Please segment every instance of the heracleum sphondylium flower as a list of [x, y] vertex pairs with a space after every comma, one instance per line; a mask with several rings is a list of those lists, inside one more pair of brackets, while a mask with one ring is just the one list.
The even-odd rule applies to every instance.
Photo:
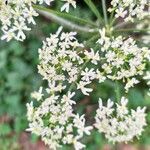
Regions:
[[136, 76], [141, 75], [143, 75], [145, 67], [145, 63], [146, 61], [150, 61], [150, 51], [147, 47], [143, 47], [141, 48], [137, 46], [135, 41], [130, 37], [129, 38], [125, 38], [121, 36], [115, 37], [110, 37], [106, 36], [106, 33], [104, 27], [103, 29], [99, 31], [101, 36], [101, 38], [96, 42], [100, 44], [101, 48], [101, 51], [105, 54], [102, 54], [106, 57], [100, 59], [104, 60], [103, 61], [102, 67], [104, 71], [104, 73], [107, 77], [108, 78], [112, 80], [122, 80], [125, 84], [125, 88], [127, 92], [129, 88], [132, 87], [139, 82], [136, 77]]
[[[63, 88], [63, 82], [69, 81], [67, 82], [70, 83], [70, 84], [78, 79], [78, 73], [80, 69], [80, 67], [83, 63], [84, 62], [82, 58], [80, 56], [80, 52], [77, 52], [77, 48], [80, 49], [84, 47], [83, 44], [79, 43], [77, 39], [75, 38], [76, 32], [64, 33], [65, 32], [59, 33], [59, 29], [58, 32], [55, 34], [51, 34], [49, 38], [46, 38], [46, 41], [43, 41], [43, 45], [41, 49], [39, 49], [39, 55], [40, 63], [38, 66], [39, 73], [43, 76], [43, 79], [48, 80], [49, 84], [50, 87], [55, 85], [57, 82], [61, 81], [62, 85], [62, 89]], [[55, 89], [58, 90], [62, 90], [58, 88], [57, 88]]]
[[[41, 4], [45, 3], [48, 5], [49, 5], [55, 0], [9, 0], [6, 4], [6, 0], [0, 0], [0, 20], [2, 24], [2, 27], [3, 35], [1, 38], [2, 40], [7, 39], [5, 40], [9, 41], [14, 38], [17, 40], [22, 41], [26, 38], [26, 36], [24, 32], [27, 31], [31, 30], [31, 28], [29, 26], [29, 24], [36, 24], [34, 20], [34, 17], [38, 16], [38, 14], [34, 9], [32, 5], [35, 4]], [[68, 13], [70, 4], [71, 4], [75, 7], [76, 6], [76, 2], [72, 0], [72, 3], [67, 1], [66, 2], [64, 5], [67, 7], [62, 6], [63, 9], [61, 10], [66, 10]]]
[[150, 7], [150, 3], [149, 0], [112, 0], [111, 3], [112, 7], [108, 9], [110, 10], [108, 11], [115, 11], [116, 14], [115, 15], [116, 18], [120, 17], [125, 18], [125, 21], [133, 21], [135, 18], [141, 20], [139, 19], [143, 19], [145, 17], [149, 16]]
[[100, 133], [104, 133], [105, 137], [110, 141], [114, 143], [117, 142], [125, 142], [132, 141], [134, 137], [139, 137], [142, 133], [144, 129], [143, 129], [146, 125], [146, 118], [145, 107], [143, 108], [139, 107], [135, 110], [131, 109], [131, 110], [127, 108], [128, 101], [129, 100], [124, 97], [122, 97], [120, 103], [116, 103], [116, 107], [114, 107], [114, 102], [109, 99], [107, 102], [107, 106], [103, 106], [102, 100], [100, 98], [99, 103], [99, 107], [97, 110], [96, 116], [95, 117], [95, 121], [96, 121], [94, 125], [98, 130]]
[[[38, 65], [39, 72], [43, 77], [45, 79], [49, 81], [49, 86], [56, 90], [60, 90], [64, 89], [66, 81], [70, 84], [75, 83], [77, 88], [77, 89], [81, 90], [84, 95], [89, 95], [90, 92], [92, 92], [92, 89], [87, 87], [87, 85], [91, 84], [93, 80], [98, 79], [100, 83], [105, 81], [106, 79], [117, 80], [122, 80], [125, 84], [126, 93], [131, 87], [140, 82], [136, 79], [138, 75], [142, 75], [145, 68], [145, 61], [150, 60], [150, 51], [145, 47], [140, 48], [136, 45], [135, 41], [131, 38], [125, 38], [121, 36], [117, 37], [110, 37], [112, 38], [106, 36], [105, 29], [102, 30], [100, 30], [100, 39], [96, 42], [102, 46], [100, 50], [95, 53], [93, 49], [87, 50], [85, 49], [83, 44], [78, 42], [78, 41], [75, 37], [76, 33], [74, 32], [66, 33], [62, 32], [61, 34], [51, 34], [49, 38], [45, 39], [47, 40], [43, 42], [43, 47], [39, 51], [40, 64]], [[94, 68], [88, 67], [82, 68], [86, 62], [91, 63], [96, 66]], [[58, 88], [53, 88], [56, 84], [61, 81]], [[100, 57], [100, 53], [103, 55]], [[100, 67], [99, 62], [101, 65]]]
[[[76, 150], [85, 148], [85, 145], [79, 142], [79, 141], [84, 134], [82, 133], [90, 134], [91, 126], [85, 127], [85, 117], [75, 114], [72, 106], [76, 104], [75, 100], [72, 99], [78, 89], [81, 91], [83, 95], [89, 95], [93, 90], [89, 85], [95, 80], [99, 80], [99, 83], [103, 82], [107, 79], [116, 80], [123, 80], [126, 84], [125, 88], [127, 90], [135, 84], [139, 82], [136, 78], [137, 75], [142, 75], [145, 67], [145, 61], [150, 59], [150, 51], [146, 48], [140, 48], [136, 45], [134, 40], [130, 38], [124, 38], [121, 36], [115, 38], [106, 36], [105, 29], [100, 30], [100, 37], [96, 44], [102, 46], [100, 50], [95, 52], [93, 48], [86, 50], [84, 45], [77, 40], [75, 32], [62, 32], [62, 28], [59, 28], [56, 34], [52, 34], [43, 42], [43, 46], [39, 50], [39, 58], [40, 62], [38, 66], [39, 73], [43, 76], [43, 79], [48, 81], [48, 88], [44, 90], [48, 93], [43, 93], [43, 89], [41, 86], [38, 92], [33, 92], [32, 97], [36, 99], [39, 104], [36, 108], [33, 106], [33, 102], [27, 104], [28, 112], [27, 114], [29, 122], [29, 128], [28, 130], [42, 137], [42, 139], [51, 149], [55, 149], [65, 144], [73, 144]], [[132, 110], [131, 111], [127, 109], [127, 100], [124, 98], [121, 99], [121, 104], [117, 104], [117, 109], [113, 108], [113, 102], [109, 101], [107, 109], [103, 107], [105, 111], [100, 108], [100, 116], [105, 118], [104, 123], [102, 119], [96, 119], [96, 123], [95, 125], [100, 131], [105, 133], [108, 139], [114, 142], [126, 142], [133, 139], [133, 137], [140, 135], [145, 125], [145, 109], [138, 107], [136, 111]], [[115, 128], [111, 127], [111, 123], [121, 128]], [[117, 111], [117, 116], [113, 118], [114, 111]], [[46, 99], [44, 95], [49, 95]], [[73, 130], [78, 132], [73, 134]], [[142, 121], [141, 125], [137, 124]], [[98, 114], [95, 118], [99, 118]], [[87, 63], [91, 64], [93, 65], [87, 65]], [[132, 129], [134, 132], [130, 133]], [[131, 128], [128, 128], [129, 124]], [[125, 121], [130, 121], [129, 123]]]
[[81, 138], [86, 134], [86, 135], [90, 135], [90, 130], [92, 130], [92, 126], [85, 126], [85, 120], [84, 115], [80, 116], [77, 114], [73, 113], [73, 106], [71, 106], [77, 103], [73, 100], [73, 96], [75, 95], [75, 92], [69, 92], [61, 97], [60, 95], [52, 94], [48, 91], [46, 90], [50, 96], [44, 98], [40, 95], [44, 92], [40, 89], [36, 94], [36, 96], [32, 95], [38, 102], [38, 106], [34, 107], [33, 102], [27, 104], [27, 116], [29, 123], [29, 127], [27, 130], [39, 136], [41, 136], [42, 140], [48, 145], [50, 149], [55, 150], [65, 144], [73, 144], [75, 149], [75, 150], [79, 150], [85, 147], [85, 145], [80, 142]]
[[[94, 90], [89, 86], [94, 80], [98, 80], [99, 83], [103, 82], [107, 79], [116, 80], [122, 80], [125, 84], [126, 93], [131, 87], [140, 82], [136, 79], [138, 75], [142, 75], [145, 68], [145, 62], [150, 59], [150, 52], [147, 47], [139, 48], [132, 38], [126, 38], [121, 36], [115, 37], [106, 35], [105, 29], [99, 30], [101, 36], [97, 42], [101, 47], [100, 51], [93, 48], [86, 50], [83, 44], [78, 42], [75, 32], [63, 33], [60, 28], [56, 34], [51, 34], [43, 43], [43, 47], [39, 51], [40, 64], [38, 66], [39, 72], [48, 83], [48, 88], [43, 91], [43, 87], [40, 87], [38, 92], [33, 92], [32, 97], [37, 100], [36, 105], [32, 102], [27, 104], [27, 117], [29, 121], [29, 127], [27, 130], [40, 136], [45, 143], [52, 149], [56, 149], [65, 144], [73, 144], [75, 149], [77, 150], [85, 148], [85, 145], [80, 142], [80, 141], [84, 134], [89, 135], [92, 128], [91, 126], [85, 126], [85, 117], [74, 112], [73, 106], [77, 103], [73, 98], [76, 94], [76, 90], [80, 90], [83, 95], [89, 95]], [[127, 142], [136, 137], [140, 136], [146, 124], [145, 115], [145, 108], [138, 107], [136, 110], [129, 110], [127, 107], [128, 100], [122, 96], [121, 103], [116, 103], [116, 108], [113, 107], [114, 103], [110, 100], [108, 100], [107, 107], [103, 106], [101, 99], [99, 102], [99, 107], [95, 118], [96, 120], [95, 127], [101, 132], [105, 134], [106, 138], [113, 142]], [[0, 20], [2, 24], [2, 30], [4, 34], [1, 39], [11, 40], [13, 38], [22, 41], [26, 38], [25, 32], [32, 29], [28, 26], [31, 24], [35, 24], [34, 17], [38, 16], [32, 5], [35, 4], [45, 4], [50, 5], [54, 0], [10, 0], [6, 2], [5, 0], [0, 0]], [[149, 7], [150, 5], [148, 0], [112, 0], [111, 4], [114, 7], [109, 9], [111, 11], [115, 11], [115, 18], [121, 17], [125, 19], [125, 21], [134, 21], [134, 18], [142, 19], [148, 16]], [[76, 8], [76, 0], [61, 0], [65, 4], [61, 7], [61, 11], [69, 12], [70, 6]], [[143, 79], [150, 80], [149, 71]], [[139, 23], [136, 28], [143, 29], [143, 25], [141, 28]], [[148, 44], [147, 39], [142, 42]], [[91, 65], [87, 65], [88, 62]]]
[[[90, 61], [94, 64], [100, 59], [99, 54], [94, 52], [91, 48], [91, 52], [87, 52], [84, 54], [85, 49], [83, 44], [78, 42], [79, 41], [75, 38], [76, 32], [64, 33], [65, 32], [59, 33], [59, 29], [56, 34], [51, 34], [49, 38], [46, 38], [46, 41], [43, 42], [43, 45], [41, 49], [39, 49], [39, 55], [40, 63], [38, 66], [39, 73], [43, 76], [43, 79], [47, 80], [49, 83], [49, 87], [55, 91], [56, 92], [65, 89], [67, 84], [71, 85], [73, 83], [75, 84], [77, 89], [81, 90], [84, 95], [89, 95], [90, 92], [92, 92], [92, 88], [85, 87], [90, 84], [92, 80], [97, 79], [101, 80], [101, 82], [103, 82], [101, 78], [103, 76], [99, 71], [92, 68], [83, 68], [83, 67], [86, 62], [86, 61]], [[89, 53], [93, 53], [91, 54], [89, 58]]]

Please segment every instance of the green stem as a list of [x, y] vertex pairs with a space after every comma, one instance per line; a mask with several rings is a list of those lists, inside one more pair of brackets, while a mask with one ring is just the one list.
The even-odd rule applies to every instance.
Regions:
[[[123, 28], [124, 27], [125, 29], [126, 26], [130, 26], [131, 22], [130, 21], [126, 22], [124, 21], [114, 26], [114, 29]], [[141, 20], [136, 19], [134, 19], [133, 23], [134, 21], [134, 25], [138, 24], [138, 22], [139, 24]], [[144, 21], [146, 19], [147, 19], [149, 18], [145, 18], [144, 20], [141, 21]]]
[[38, 13], [48, 18], [49, 19], [50, 19], [59, 24], [63, 26], [64, 27], [66, 27], [72, 30], [78, 31], [80, 32], [93, 33], [98, 31], [98, 29], [96, 28], [90, 28], [85, 26], [81, 26], [72, 22], [69, 20], [65, 19], [60, 16], [57, 15], [55, 11], [42, 7], [36, 5], [32, 6], [38, 11]]
[[93, 36], [93, 37], [88, 40], [85, 45], [87, 47], [91, 47], [91, 43], [93, 46], [93, 42], [95, 42], [100, 36], [100, 34], [98, 33], [94, 35]]
[[137, 29], [132, 28], [128, 29], [123, 29], [115, 30], [118, 32], [146, 32], [150, 31], [150, 29]]
[[77, 23], [77, 24], [88, 25], [95, 27], [97, 27], [97, 25], [93, 22], [89, 20], [86, 19], [86, 21], [84, 18], [80, 18], [74, 15], [72, 15], [68, 13], [61, 12], [53, 10], [49, 8], [46, 8], [38, 5], [34, 5], [32, 6], [36, 9], [44, 10], [52, 13], [59, 16], [60, 17], [70, 20]]
[[114, 29], [120, 28], [125, 26], [129, 24], [129, 22], [122, 22], [120, 23], [115, 26], [114, 25]]
[[120, 89], [118, 81], [116, 81], [115, 84], [115, 90], [117, 102], [120, 102]]
[[92, 1], [93, 0], [84, 0], [84, 1], [93, 13], [94, 13], [98, 20], [100, 25], [103, 25], [104, 23], [104, 22], [103, 18], [95, 5]]
[[109, 22], [110, 26], [111, 27], [112, 27], [116, 20], [115, 16], [114, 15], [115, 11], [113, 10], [111, 13], [110, 20], [110, 24]]
[[108, 21], [107, 12], [106, 4], [106, 0], [102, 0], [102, 6], [104, 18], [105, 24], [106, 27], [108, 25]]

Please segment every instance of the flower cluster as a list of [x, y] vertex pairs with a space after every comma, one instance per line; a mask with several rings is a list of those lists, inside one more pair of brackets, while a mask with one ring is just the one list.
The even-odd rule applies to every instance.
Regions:
[[[43, 47], [39, 51], [39, 55], [40, 63], [38, 66], [39, 73], [43, 76], [43, 79], [49, 80], [49, 85], [55, 92], [63, 90], [66, 88], [66, 82], [69, 84], [75, 83], [77, 89], [81, 90], [84, 95], [89, 95], [90, 91], [91, 93], [93, 89], [85, 87], [88, 85], [94, 80], [99, 80], [99, 83], [104, 82], [107, 78], [113, 80], [122, 80], [126, 84], [125, 86], [126, 92], [132, 87], [139, 82], [136, 77], [139, 75], [143, 75], [143, 72], [145, 68], [145, 61], [150, 59], [150, 51], [145, 47], [140, 48], [136, 45], [134, 40], [131, 38], [124, 38], [121, 36], [115, 38], [115, 37], [110, 38], [106, 36], [105, 29], [100, 30], [100, 39], [96, 42], [101, 46], [101, 50], [96, 52], [92, 49], [86, 51], [83, 44], [78, 42], [79, 41], [75, 38], [76, 32], [64, 33], [63, 31], [60, 35], [60, 28], [56, 34], [51, 34], [49, 38], [45, 39], [47, 40], [43, 42]], [[88, 63], [92, 63], [95, 67], [85, 67]], [[101, 64], [101, 67], [98, 65]]]
[[[93, 49], [87, 50], [85, 50], [85, 48], [83, 44], [78, 42], [78, 41], [75, 37], [76, 33], [74, 32], [66, 33], [62, 32], [60, 35], [61, 27], [57, 32], [56, 34], [51, 34], [49, 38], [46, 38], [46, 41], [43, 42], [43, 45], [41, 49], [39, 49], [39, 55], [40, 63], [38, 66], [39, 73], [43, 76], [43, 79], [47, 80], [49, 83], [49, 87], [51, 87], [51, 91], [53, 88], [53, 92], [61, 91], [65, 89], [68, 84], [72, 84], [74, 83], [77, 89], [81, 90], [84, 95], [89, 95], [90, 92], [92, 92], [92, 88], [85, 87], [90, 84], [94, 79], [98, 79], [101, 84], [102, 81], [103, 83], [106, 78], [99, 70], [98, 63], [100, 61], [100, 57], [99, 52], [95, 53]], [[97, 68], [85, 67], [86, 66], [88, 62], [93, 64]]]
[[76, 104], [76, 102], [72, 99], [75, 94], [74, 92], [68, 92], [65, 96], [65, 94], [61, 97], [60, 95], [50, 94], [48, 90], [46, 90], [48, 95], [51, 95], [44, 99], [43, 97], [42, 88], [37, 92], [35, 92], [31, 95], [38, 101], [37, 107], [33, 107], [33, 102], [27, 104], [27, 117], [29, 121], [29, 127], [27, 130], [39, 136], [41, 136], [42, 140], [50, 147], [48, 148], [55, 150], [65, 144], [73, 144], [75, 149], [75, 150], [79, 150], [85, 147], [85, 145], [79, 142], [81, 141], [79, 141], [83, 136], [84, 134], [88, 135], [90, 134], [90, 130], [92, 130], [92, 126], [89, 126], [85, 127], [85, 120], [84, 115], [80, 116], [77, 114], [73, 113], [73, 109], [72, 105]]
[[39, 73], [43, 76], [43, 79], [47, 80], [49, 84], [49, 86], [53, 92], [61, 91], [66, 88], [66, 82], [69, 84], [73, 83], [78, 79], [78, 75], [80, 71], [80, 67], [81, 67], [84, 61], [80, 56], [80, 52], [76, 50], [78, 49], [79, 50], [83, 48], [83, 44], [79, 43], [77, 39], [75, 37], [76, 33], [75, 32], [65, 33], [66, 32], [59, 33], [61, 32], [61, 28], [59, 28], [56, 34], [51, 34], [49, 38], [46, 38], [46, 41], [43, 42], [43, 45], [41, 49], [39, 49], [39, 55], [40, 63], [38, 66]]
[[[100, 52], [93, 49], [86, 50], [84, 45], [76, 40], [76, 32], [62, 32], [62, 28], [61, 26], [55, 34], [51, 34], [43, 43], [43, 47], [39, 49], [39, 58], [40, 62], [38, 66], [38, 71], [43, 77], [43, 79], [48, 81], [48, 87], [45, 94], [41, 86], [39, 90], [40, 91], [32, 93], [32, 97], [36, 99], [38, 104], [34, 107], [32, 102], [26, 106], [28, 110], [27, 114], [29, 122], [29, 127], [27, 130], [40, 136], [45, 143], [48, 144], [51, 149], [55, 149], [60, 147], [65, 144], [73, 144], [76, 150], [84, 148], [86, 146], [78, 141], [83, 137], [84, 133], [89, 135], [92, 128], [91, 126], [85, 127], [85, 120], [84, 115], [80, 116], [74, 113], [73, 106], [77, 103], [72, 99], [78, 89], [85, 95], [89, 95], [93, 89], [87, 86], [91, 84], [93, 80], [99, 80], [99, 83], [104, 82], [107, 78], [113, 80], [123, 80], [126, 84], [125, 88], [128, 92], [128, 89], [139, 82], [136, 78], [137, 75], [142, 75], [145, 68], [145, 61], [150, 59], [150, 52], [146, 47], [140, 48], [137, 46], [132, 38], [123, 38], [122, 36], [116, 37], [110, 37], [106, 36], [105, 29], [100, 30], [100, 37], [97, 42], [97, 43], [101, 48]], [[145, 118], [145, 108], [141, 109], [139, 106], [136, 110], [128, 110], [127, 106], [128, 100], [122, 97], [120, 105], [118, 102], [116, 109], [113, 107], [113, 103], [110, 99], [108, 102], [107, 107], [102, 106], [102, 101], [99, 102], [99, 109], [97, 110], [95, 127], [101, 132], [105, 133], [106, 138], [113, 142], [127, 142], [131, 140], [136, 136], [140, 136], [146, 123]], [[76, 92], [72, 92], [72, 85], [74, 86]], [[46, 99], [44, 95], [48, 95]]]
[[127, 106], [128, 100], [124, 97], [122, 97], [121, 100], [120, 104], [118, 103], [116, 104], [116, 108], [113, 107], [114, 103], [109, 99], [107, 103], [107, 106], [103, 106], [101, 98], [99, 101], [99, 108], [97, 109], [97, 113], [95, 119], [96, 121], [95, 126], [98, 130], [100, 133], [104, 133], [106, 138], [110, 141], [114, 143], [117, 142], [127, 142], [133, 140], [134, 137], [136, 137], [140, 136], [143, 130], [143, 129], [146, 125], [146, 120], [145, 107], [143, 108], [138, 107], [136, 110], [129, 110]]
[[[90, 133], [93, 128], [92, 126], [86, 126], [85, 115], [80, 115], [73, 110], [76, 102], [73, 98], [79, 89], [83, 95], [89, 95], [93, 90], [91, 83], [96, 80], [101, 83], [108, 79], [113, 81], [117, 80], [125, 82], [126, 93], [132, 87], [139, 82], [138, 77], [143, 75], [146, 67], [146, 62], [150, 60], [150, 50], [146, 47], [138, 47], [134, 39], [130, 37], [117, 36], [112, 36], [113, 30], [122, 25], [122, 24], [117, 25], [113, 28], [113, 23], [117, 20], [110, 17], [112, 21], [108, 26], [107, 21], [107, 14], [103, 8], [104, 19], [101, 23], [105, 22], [105, 28], [99, 30], [94, 26], [92, 30], [94, 36], [90, 39], [90, 43], [100, 32], [100, 36], [95, 43], [95, 47], [91, 48], [85, 48], [86, 46], [78, 41], [76, 37], [76, 32], [62, 32], [62, 27], [60, 27], [56, 33], [49, 36], [43, 43], [42, 48], [39, 49], [39, 60], [38, 71], [48, 83], [48, 87], [44, 91], [42, 86], [38, 91], [32, 93], [31, 95], [36, 101], [27, 104], [27, 117], [29, 124], [27, 131], [31, 132], [41, 137], [41, 138], [52, 150], [56, 150], [66, 144], [74, 146], [75, 150], [79, 150], [85, 148], [85, 145], [80, 142], [84, 135], [90, 135]], [[109, 99], [107, 102], [107, 106], [103, 106], [102, 99], [99, 100], [99, 107], [96, 112], [94, 127], [98, 129], [100, 133], [104, 133], [106, 138], [113, 143], [118, 142], [128, 142], [141, 135], [146, 124], [146, 108], [139, 107], [135, 110], [127, 108], [128, 101], [125, 97], [121, 97], [120, 103], [116, 103], [116, 107], [114, 107], [114, 103]], [[0, 0], [0, 20], [2, 27], [3, 35], [0, 39], [9, 41], [13, 38], [22, 42], [26, 37], [25, 32], [31, 30], [30, 25], [35, 25], [36, 23], [34, 19], [38, 14], [34, 9], [36, 4], [45, 5], [43, 4], [50, 5], [54, 0]], [[133, 22], [135, 18], [140, 20], [143, 19], [142, 23], [137, 25], [136, 28], [140, 31], [144, 28], [149, 28], [149, 22], [143, 18], [148, 17], [150, 8], [149, 0], [112, 0], [111, 3], [112, 7], [108, 10], [113, 13], [110, 15], [117, 18], [122, 17], [125, 21], [125, 26], [127, 21]], [[70, 6], [76, 8], [76, 0], [61, 0], [64, 4], [60, 10], [68, 13]], [[145, 45], [149, 43], [148, 35], [142, 37], [142, 44]], [[150, 72], [148, 71], [143, 79], [148, 80], [148, 85], [150, 85]], [[87, 22], [79, 18], [73, 18], [85, 23]], [[74, 25], [82, 31], [82, 26]], [[95, 12], [95, 7], [92, 6], [93, 12]], [[101, 17], [98, 13], [98, 18], [102, 18]], [[62, 22], [66, 21], [62, 18]], [[94, 5], [91, 3], [87, 5]]]
[[[51, 149], [55, 149], [60, 147], [65, 144], [73, 144], [76, 150], [82, 149], [86, 146], [78, 141], [83, 137], [84, 133], [89, 135], [92, 128], [91, 126], [85, 127], [85, 120], [84, 115], [80, 116], [74, 113], [73, 106], [77, 103], [72, 99], [76, 92], [70, 92], [72, 91], [66, 88], [77, 81], [80, 70], [80, 68], [83, 64], [84, 60], [80, 56], [80, 49], [84, 48], [83, 44], [80, 44], [75, 37], [76, 33], [74, 32], [67, 33], [63, 32], [61, 33], [62, 28], [60, 27], [56, 34], [51, 34], [49, 38], [46, 38], [46, 41], [43, 41], [43, 45], [41, 49], [39, 49], [39, 55], [40, 63], [38, 66], [39, 73], [43, 76], [43, 79], [47, 80], [49, 86], [46, 90], [46, 93], [41, 92], [44, 90], [41, 86], [38, 92], [33, 92], [31, 96], [38, 101], [38, 105], [35, 109], [32, 102], [26, 106], [28, 110], [27, 114], [29, 122], [29, 127], [27, 130], [40, 136], [45, 143], [48, 144]], [[67, 94], [60, 95], [63, 90], [67, 90]], [[45, 94], [51, 95], [44, 99]]]
[[143, 19], [144, 17], [149, 16], [150, 5], [149, 0], [135, 0], [137, 1], [133, 0], [112, 0], [111, 3], [112, 7], [108, 9], [110, 10], [108, 11], [115, 11], [116, 14], [115, 15], [116, 18], [120, 17], [125, 18], [125, 21], [131, 21], [133, 22], [135, 18], [139, 19]]
[[[34, 17], [38, 16], [38, 14], [34, 9], [32, 5], [35, 4], [39, 3], [40, 4], [46, 3], [48, 6], [53, 0], [10, 0], [8, 1], [4, 0], [0, 0], [0, 20], [2, 24], [2, 30], [4, 34], [3, 35], [1, 38], [2, 40], [6, 39], [8, 41], [14, 38], [17, 40], [22, 41], [26, 38], [25, 33], [23, 32], [28, 31], [32, 29], [29, 26], [29, 24], [35, 24]], [[70, 4], [74, 6], [72, 7], [76, 7], [76, 2], [73, 0], [64, 0], [65, 2], [61, 9], [63, 12], [64, 10], [68, 12], [69, 10], [69, 6]]]
[[138, 75], [143, 75], [143, 72], [145, 68], [145, 62], [150, 60], [150, 50], [146, 47], [139, 48], [136, 44], [135, 41], [131, 38], [125, 38], [121, 36], [115, 37], [111, 37], [111, 38], [107, 36], [106, 35], [105, 29], [100, 30], [100, 31], [101, 38], [96, 42], [100, 44], [101, 48], [101, 50], [104, 54], [103, 53], [104, 57], [100, 59], [102, 59], [103, 60], [101, 64], [102, 64], [102, 68], [104, 73], [109, 79], [116, 80], [123, 80], [123, 83], [124, 81], [126, 85], [125, 86], [126, 91], [128, 91], [129, 88], [135, 86], [133, 85], [139, 83], [139, 82], [136, 77]]

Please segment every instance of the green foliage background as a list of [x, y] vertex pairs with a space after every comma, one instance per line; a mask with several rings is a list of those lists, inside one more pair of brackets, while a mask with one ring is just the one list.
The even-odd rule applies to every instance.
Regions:
[[[38, 49], [41, 45], [43, 39], [51, 33], [56, 32], [58, 25], [42, 17], [38, 17], [40, 18], [36, 19], [37, 25], [33, 27], [31, 32], [27, 34], [27, 38], [24, 42], [12, 41], [7, 43], [4, 41], [0, 41], [0, 118], [6, 116], [10, 117], [9, 121], [3, 122], [0, 120], [0, 150], [12, 150], [19, 149], [17, 142], [19, 137], [22, 132], [24, 132], [28, 125], [26, 118], [26, 103], [31, 100], [30, 93], [38, 89], [41, 84], [43, 83], [42, 79], [38, 73], [37, 67], [38, 61]], [[146, 145], [150, 144], [150, 107], [150, 98], [146, 94], [147, 88], [144, 81], [138, 86], [138, 85], [129, 92], [128, 96], [130, 100], [129, 107], [134, 108], [138, 106], [147, 106], [147, 112], [149, 112], [147, 117], [148, 123], [146, 130], [142, 136], [139, 141], [134, 140], [134, 144], [142, 145]], [[115, 87], [114, 82], [108, 81], [103, 84], [99, 85], [98, 83], [93, 84], [94, 92], [89, 96], [87, 104], [78, 103], [78, 112], [85, 112], [87, 107], [95, 108], [95, 105], [97, 108], [97, 103], [99, 96], [105, 100], [109, 97], [115, 100], [114, 87]], [[84, 141], [86, 144], [88, 150], [92, 150], [101, 149], [107, 142], [102, 135], [95, 131], [93, 131], [91, 137], [86, 137]], [[72, 10], [72, 13], [77, 16], [86, 18], [87, 19], [95, 19], [91, 12], [82, 4], [80, 9]], [[85, 35], [79, 34], [79, 39], [90, 37], [92, 35]], [[120, 93], [125, 93], [122, 86], [120, 83]], [[34, 136], [31, 136], [31, 140], [32, 142], [38, 139]], [[77, 95], [78, 99], [83, 99], [82, 95]], [[60, 2], [54, 7], [59, 8]], [[70, 149], [65, 147], [63, 150]], [[92, 42], [88, 45], [92, 46]], [[95, 114], [92, 113], [91, 116]], [[82, 14], [79, 12], [82, 11]], [[90, 124], [90, 118], [89, 121]]]

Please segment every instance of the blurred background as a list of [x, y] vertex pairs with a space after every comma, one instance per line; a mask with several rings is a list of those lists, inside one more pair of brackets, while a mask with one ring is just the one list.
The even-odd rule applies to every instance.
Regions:
[[[42, 44], [42, 40], [44, 40], [50, 33], [54, 33], [57, 29], [58, 25], [50, 20], [48, 20], [42, 16], [38, 16], [40, 17], [36, 18], [37, 25], [32, 28], [31, 32], [27, 33], [27, 38], [24, 42], [20, 42], [13, 40], [10, 42], [0, 41], [0, 150], [46, 150], [47, 148], [40, 140], [38, 137], [29, 133], [25, 132], [25, 129], [29, 126], [26, 118], [26, 103], [31, 101], [30, 95], [33, 91], [38, 89], [43, 83], [42, 78], [38, 73], [37, 67], [38, 61], [38, 48], [40, 48]], [[87, 150], [110, 150], [114, 149], [125, 150], [150, 150], [150, 111], [150, 97], [146, 96], [147, 89], [146, 85], [143, 80], [139, 85], [129, 91], [128, 97], [130, 101], [129, 103], [129, 107], [134, 108], [138, 106], [147, 106], [147, 112], [149, 112], [147, 118], [148, 122], [148, 126], [139, 140], [135, 140], [127, 145], [121, 144], [117, 145], [113, 145], [105, 140], [104, 136], [100, 134], [96, 131], [93, 131], [91, 136], [85, 138], [83, 142], [86, 143]], [[85, 113], [89, 124], [94, 121], [91, 119], [94, 115], [94, 111], [97, 107], [97, 102], [99, 97], [105, 100], [109, 98], [115, 99], [114, 88], [115, 87], [114, 83], [110, 81], [106, 81], [104, 84], [100, 84], [93, 83], [94, 92], [88, 97], [82, 97], [82, 95], [78, 95], [77, 98], [79, 100], [77, 104], [77, 111], [80, 113]], [[79, 8], [70, 11], [72, 14], [86, 19], [95, 20], [95, 17], [86, 5], [82, 2], [78, 1]], [[79, 39], [87, 39], [91, 36], [79, 33]], [[61, 3], [58, 2], [53, 5], [54, 10], [59, 10]], [[120, 83], [120, 91], [124, 93], [123, 87]], [[70, 150], [70, 148], [64, 147], [63, 150]], [[99, 0], [94, 0], [95, 3], [99, 4]], [[91, 42], [89, 45], [90, 47], [95, 42]], [[99, 10], [102, 11], [101, 6], [99, 6]], [[109, 6], [109, 0], [108, 3]]]

